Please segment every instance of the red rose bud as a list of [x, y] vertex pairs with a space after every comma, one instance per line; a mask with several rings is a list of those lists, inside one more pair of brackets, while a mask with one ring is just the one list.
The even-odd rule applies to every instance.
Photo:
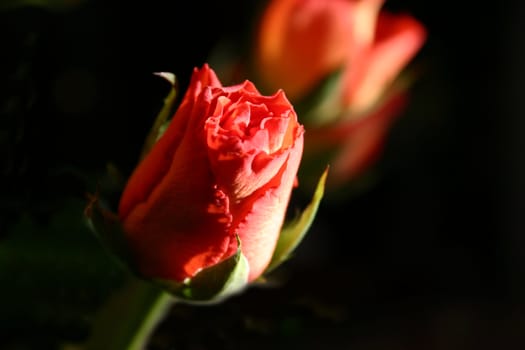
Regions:
[[[426, 30], [421, 23], [408, 14], [394, 14], [381, 10], [384, 0], [270, 0], [260, 18], [254, 52], [253, 69], [255, 76], [254, 80], [270, 90], [282, 88], [295, 106], [307, 130], [305, 147], [312, 149], [326, 147], [313, 142], [324, 137], [331, 130], [339, 141], [323, 162], [332, 164], [329, 181], [332, 185], [348, 180], [366, 170], [379, 153], [383, 140], [394, 117], [400, 114], [399, 101], [401, 94], [405, 94], [408, 87], [407, 81], [401, 73], [420, 49], [426, 39]], [[303, 160], [310, 162], [310, 152], [306, 152]], [[349, 134], [341, 136], [342, 130], [347, 130]], [[324, 134], [321, 138], [315, 135], [318, 131]]]
[[[166, 130], [146, 154], [129, 179], [121, 196], [117, 218], [107, 214], [92, 202], [87, 211], [88, 217], [100, 223], [99, 231], [107, 231], [105, 241], [114, 242], [112, 230], [120, 225], [127, 252], [126, 258], [140, 276], [163, 284], [193, 299], [204, 299], [213, 297], [216, 290], [204, 290], [219, 277], [226, 283], [231, 274], [240, 274], [243, 283], [249, 283], [260, 277], [271, 263], [283, 259], [283, 254], [274, 257], [303, 150], [303, 126], [298, 123], [296, 112], [281, 90], [270, 96], [262, 96], [250, 81], [234, 86], [223, 87], [212, 69], [206, 65], [194, 70], [188, 89]], [[310, 222], [314, 215], [320, 197], [319, 193], [307, 212]], [[303, 231], [296, 234], [298, 240], [309, 224], [302, 224]], [[317, 192], [323, 190], [321, 182]]]

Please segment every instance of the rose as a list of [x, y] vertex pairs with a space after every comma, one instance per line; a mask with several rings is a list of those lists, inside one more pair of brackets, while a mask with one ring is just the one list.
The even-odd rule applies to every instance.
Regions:
[[[295, 110], [281, 89], [269, 96], [262, 95], [249, 80], [234, 86], [223, 87], [212, 69], [205, 63], [201, 69], [195, 68], [187, 90], [172, 118], [168, 120], [176, 101], [175, 76], [170, 73], [156, 73], [169, 81], [172, 87], [147, 137], [137, 166], [124, 186], [116, 214], [111, 211], [109, 201], [100, 199], [104, 196], [99, 192], [91, 196], [85, 211], [87, 222], [109, 252], [130, 270], [128, 283], [109, 300], [95, 317], [91, 336], [86, 343], [87, 349], [145, 348], [148, 337], [175, 301], [203, 304], [217, 303], [239, 292], [255, 280], [274, 269], [287, 259], [304, 236], [314, 217], [323, 194], [327, 170], [322, 174], [312, 200], [300, 215], [289, 220], [286, 215], [303, 150], [303, 126], [299, 124]], [[105, 192], [120, 189], [116, 169], [111, 166]], [[107, 337], [107, 325], [116, 320], [120, 323], [115, 336]]]
[[[334, 187], [352, 179], [364, 172], [379, 155], [388, 130], [395, 117], [399, 115], [406, 97], [408, 86], [403, 70], [420, 49], [426, 38], [426, 30], [420, 22], [408, 14], [380, 11], [384, 0], [270, 0], [258, 20], [251, 63], [244, 72], [264, 90], [282, 88], [296, 107], [299, 115], [306, 128], [305, 151], [302, 163], [306, 165], [314, 162], [331, 163], [329, 183]], [[332, 147], [328, 152], [328, 143]]]
[[302, 98], [331, 73], [342, 68], [343, 80], [340, 103], [351, 110], [362, 110], [375, 101], [418, 51], [425, 39], [425, 29], [416, 19], [406, 14], [393, 14], [380, 10], [384, 0], [274, 0], [269, 2], [259, 22], [255, 53], [255, 68], [262, 83], [271, 89], [280, 88], [284, 89], [291, 100], [295, 101]]
[[88, 223], [104, 246], [138, 277], [153, 283], [179, 300], [194, 303], [215, 303], [241, 290], [251, 282], [267, 274], [289, 258], [306, 233], [315, 216], [323, 195], [328, 168], [321, 175], [312, 199], [299, 216], [290, 219], [286, 215], [303, 150], [303, 126], [298, 123], [297, 114], [281, 89], [269, 97], [262, 95], [248, 79], [239, 85], [223, 87], [213, 70], [206, 64], [200, 69], [195, 68], [188, 88], [177, 110], [172, 114], [176, 99], [175, 78], [172, 73], [157, 73], [172, 83], [172, 88], [147, 138], [141, 154], [141, 160], [122, 189], [115, 168], [110, 168], [105, 183], [114, 185], [102, 191], [107, 194], [122, 190], [117, 215], [110, 210], [110, 201], [99, 191], [91, 197], [85, 212]]
[[167, 129], [135, 169], [128, 181], [121, 196], [118, 213], [130, 255], [139, 274], [150, 279], [182, 283], [206, 269], [220, 264], [235, 254], [240, 240], [242, 254], [246, 259], [249, 270], [248, 281], [253, 281], [265, 271], [275, 250], [303, 151], [303, 126], [298, 123], [296, 112], [281, 90], [270, 96], [262, 96], [250, 81], [234, 86], [223, 87], [212, 69], [206, 64], [200, 69], [195, 68], [188, 88]]

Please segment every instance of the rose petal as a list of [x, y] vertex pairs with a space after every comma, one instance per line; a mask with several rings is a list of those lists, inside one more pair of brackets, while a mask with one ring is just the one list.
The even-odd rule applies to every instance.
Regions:
[[367, 50], [363, 50], [360, 55], [348, 69], [346, 76], [345, 105], [349, 106], [355, 113], [360, 113], [370, 106], [385, 90], [420, 49], [426, 37], [426, 31], [422, 24], [409, 15], [395, 15], [382, 12], [379, 16], [374, 44]]

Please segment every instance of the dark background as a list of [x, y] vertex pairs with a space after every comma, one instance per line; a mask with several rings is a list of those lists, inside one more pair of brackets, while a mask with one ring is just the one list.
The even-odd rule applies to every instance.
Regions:
[[[384, 6], [392, 11], [407, 10], [426, 25], [430, 36], [416, 60], [425, 70], [414, 87], [409, 108], [390, 131], [384, 155], [375, 167], [383, 175], [375, 185], [342, 202], [323, 201], [313, 227], [291, 261], [282, 269], [284, 285], [273, 288], [253, 288], [222, 304], [207, 308], [177, 305], [153, 335], [152, 349], [245, 349], [298, 347], [340, 349], [522, 349], [525, 343], [523, 304], [525, 262], [524, 219], [525, 192], [523, 86], [524, 39], [523, 6], [517, 2], [485, 5], [440, 1], [390, 1]], [[244, 38], [258, 4], [244, 1], [137, 2], [84, 0], [50, 7], [2, 7], [0, 14], [1, 89], [0, 150], [0, 349], [55, 349], [59, 342], [81, 342], [88, 334], [89, 315], [121, 281], [121, 273], [86, 228], [81, 216], [87, 193], [92, 191], [107, 162], [112, 162], [127, 175], [135, 165], [144, 138], [168, 90], [167, 84], [151, 73], [163, 71], [175, 72], [183, 91], [193, 67], [203, 65], [221, 37]]]

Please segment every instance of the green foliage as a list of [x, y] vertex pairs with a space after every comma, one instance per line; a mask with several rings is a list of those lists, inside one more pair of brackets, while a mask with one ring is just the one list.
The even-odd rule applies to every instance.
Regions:
[[93, 312], [117, 286], [123, 282], [123, 270], [113, 263], [87, 228], [82, 214], [85, 202], [76, 198], [62, 199], [56, 212], [45, 222], [40, 222], [29, 214], [22, 214], [19, 219], [10, 229], [4, 239], [0, 241], [0, 311], [0, 338], [4, 339], [21, 334], [31, 334], [31, 337], [22, 337], [23, 341], [39, 344], [46, 339], [53, 342], [58, 340], [75, 341], [85, 337], [89, 329], [89, 320]]
[[306, 128], [313, 127], [318, 127], [330, 124], [336, 121], [340, 118], [343, 111], [341, 102], [342, 67], [331, 72], [323, 79], [308, 93], [298, 101], [293, 101], [300, 121], [305, 124]]
[[171, 84], [171, 88], [168, 94], [164, 100], [164, 104], [156, 118], [152, 127], [146, 138], [140, 159], [143, 159], [157, 141], [162, 135], [166, 129], [169, 122], [169, 118], [174, 114], [177, 95], [177, 81], [174, 74], [167, 72], [162, 72], [158, 73], [154, 73], [158, 76], [163, 78]]
[[328, 172], [328, 168], [326, 168], [319, 180], [315, 191], [312, 200], [299, 216], [291, 220], [285, 224], [282, 230], [270, 264], [265, 273], [267, 273], [273, 270], [288, 259], [307, 233], [316, 215], [319, 205], [324, 193], [324, 188]]

